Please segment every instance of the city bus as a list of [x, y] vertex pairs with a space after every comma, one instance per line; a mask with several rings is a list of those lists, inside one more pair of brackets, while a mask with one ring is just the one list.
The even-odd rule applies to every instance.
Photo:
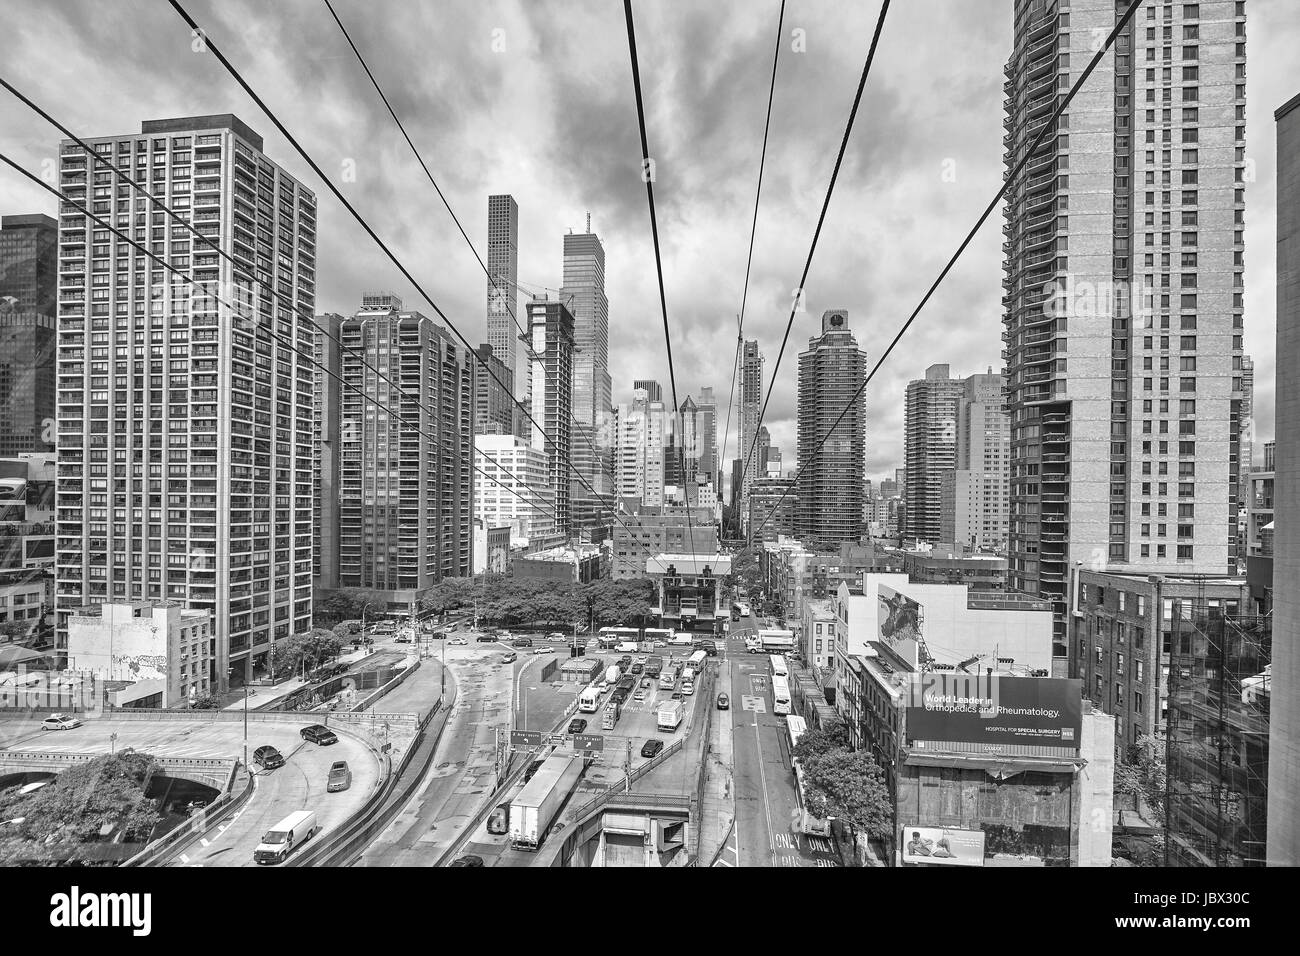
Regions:
[[788, 677], [788, 671], [785, 658], [781, 655], [770, 655], [770, 665], [773, 676]]
[[796, 786], [796, 792], [800, 810], [799, 829], [806, 834], [825, 837], [830, 835], [829, 819], [814, 817], [806, 808], [804, 777], [800, 763], [794, 756], [794, 748], [807, 729], [805, 719], [796, 715], [788, 715], [786, 719], [791, 751], [791, 759]]
[[600, 649], [606, 650], [611, 649], [624, 642], [637, 642], [640, 638], [640, 631], [636, 628], [606, 626], [600, 629], [598, 633], [597, 638]]
[[773, 713], [782, 716], [790, 714], [790, 693], [787, 678], [775, 674], [771, 680], [774, 700]]
[[644, 640], [653, 642], [657, 641], [661, 641], [668, 645], [673, 639], [674, 633], [672, 629], [654, 628], [644, 628]]

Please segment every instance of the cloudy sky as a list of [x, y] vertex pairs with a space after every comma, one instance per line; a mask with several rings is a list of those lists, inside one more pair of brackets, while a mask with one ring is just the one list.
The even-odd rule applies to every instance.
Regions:
[[[338, 0], [336, 6], [478, 248], [486, 246], [486, 195], [511, 192], [520, 204], [520, 280], [536, 288], [560, 285], [563, 233], [584, 228], [587, 212], [606, 247], [614, 399], [628, 400], [634, 378], [668, 380], [622, 3], [525, 0]], [[872, 364], [999, 185], [1002, 173], [1001, 70], [1011, 42], [1010, 0], [902, 0], [893, 4], [796, 322], [777, 378], [767, 424], [789, 461], [794, 457], [795, 358], [827, 308], [845, 308]], [[638, 0], [636, 22], [679, 398], [708, 384], [724, 397], [729, 388], [779, 0]], [[265, 137], [267, 152], [320, 196], [319, 311], [352, 312], [364, 291], [395, 290], [411, 307], [432, 313], [209, 53], [193, 51], [188, 28], [163, 0], [0, 0], [6, 47], [2, 75], [81, 135], [137, 132], [142, 119], [232, 111]], [[485, 279], [320, 0], [183, 0], [191, 14], [397, 253], [467, 338], [483, 341]], [[769, 379], [875, 21], [876, 1], [789, 0], [744, 333], [760, 341]], [[1256, 180], [1247, 186], [1246, 349], [1257, 359], [1256, 426], [1261, 439], [1273, 434], [1275, 184], [1273, 110], [1300, 90], [1293, 66], [1300, 39], [1300, 10], [1294, 0], [1248, 0], [1248, 151]], [[902, 389], [931, 363], [946, 362], [960, 376], [1000, 365], [1000, 217], [992, 218], [868, 389], [868, 475], [884, 476], [902, 461]], [[35, 171], [54, 169], [58, 134], [6, 93], [0, 93], [2, 150]], [[54, 213], [49, 197], [10, 173], [0, 173], [0, 211]]]

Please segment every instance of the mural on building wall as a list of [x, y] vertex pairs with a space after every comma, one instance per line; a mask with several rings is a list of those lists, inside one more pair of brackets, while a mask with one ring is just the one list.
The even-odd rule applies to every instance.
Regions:
[[111, 660], [111, 674], [113, 679], [138, 681], [160, 679], [167, 679], [167, 655], [142, 654], [140, 655], [114, 655]]
[[894, 649], [904, 641], [920, 642], [924, 618], [922, 606], [914, 600], [882, 584], [878, 589], [879, 611], [878, 615], [880, 639]]

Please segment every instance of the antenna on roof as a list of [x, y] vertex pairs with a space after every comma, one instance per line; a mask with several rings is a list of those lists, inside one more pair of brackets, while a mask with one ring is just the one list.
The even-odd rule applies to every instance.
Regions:
[[589, 210], [586, 215], [586, 233], [590, 235], [591, 229], [591, 215]]

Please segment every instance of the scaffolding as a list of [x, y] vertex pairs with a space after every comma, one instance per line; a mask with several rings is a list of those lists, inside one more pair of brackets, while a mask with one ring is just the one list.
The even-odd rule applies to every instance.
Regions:
[[1165, 865], [1222, 867], [1264, 866], [1266, 824], [1271, 663], [1271, 615], [1240, 614], [1235, 602], [1195, 603], [1175, 602], [1168, 688], [1166, 833]]

